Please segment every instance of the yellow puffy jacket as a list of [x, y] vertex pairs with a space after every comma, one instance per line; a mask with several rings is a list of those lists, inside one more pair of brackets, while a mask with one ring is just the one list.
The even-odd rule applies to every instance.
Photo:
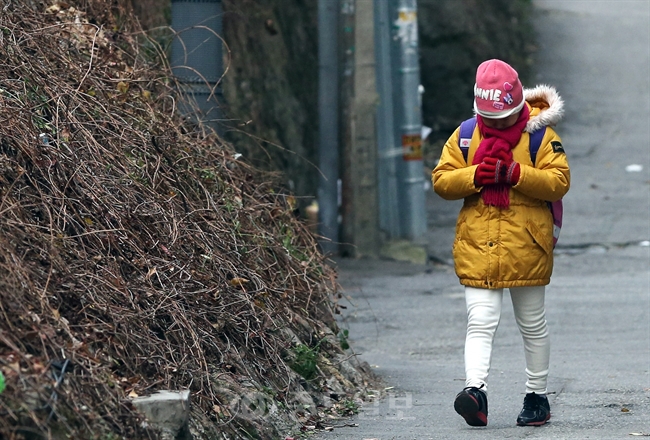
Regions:
[[510, 206], [506, 209], [485, 205], [480, 196], [481, 187], [474, 186], [474, 175], [478, 165], [471, 165], [475, 153], [482, 139], [477, 126], [471, 141], [466, 163], [459, 146], [459, 128], [454, 132], [444, 146], [439, 163], [433, 171], [432, 178], [435, 192], [446, 200], [465, 199], [458, 217], [453, 252], [456, 273], [462, 285], [492, 289], [510, 287], [547, 285], [550, 281], [553, 267], [553, 219], [546, 202], [559, 200], [568, 192], [570, 184], [570, 172], [568, 162], [559, 137], [551, 127], [547, 128], [534, 165], [531, 161], [529, 149], [529, 134], [542, 127], [556, 124], [563, 115], [563, 102], [553, 87], [539, 86], [523, 92], [531, 113], [525, 131], [513, 151], [513, 159], [521, 164], [520, 180], [509, 190]]

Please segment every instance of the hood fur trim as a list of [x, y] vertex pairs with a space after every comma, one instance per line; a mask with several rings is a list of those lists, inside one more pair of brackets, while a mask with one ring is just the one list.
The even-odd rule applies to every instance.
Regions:
[[[536, 114], [529, 119], [525, 131], [531, 133], [545, 126], [551, 125], [555, 125], [562, 119], [564, 112], [564, 102], [554, 87], [546, 85], [539, 85], [531, 89], [524, 89], [524, 99], [532, 108], [531, 112]], [[539, 109], [539, 113], [535, 112], [535, 109]]]

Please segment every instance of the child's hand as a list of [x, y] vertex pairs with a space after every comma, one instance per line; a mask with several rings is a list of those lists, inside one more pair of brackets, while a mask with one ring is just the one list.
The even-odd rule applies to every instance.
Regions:
[[482, 163], [478, 165], [475, 173], [474, 182], [477, 187], [502, 183], [503, 184], [514, 185], [518, 182], [520, 175], [520, 164], [516, 162], [512, 161], [507, 162], [502, 160], [491, 157], [486, 157]]
[[501, 161], [490, 157], [486, 157], [483, 162], [479, 164], [476, 170], [474, 178], [475, 186], [478, 187], [492, 184], [496, 184], [498, 177], [497, 169], [496, 164]]

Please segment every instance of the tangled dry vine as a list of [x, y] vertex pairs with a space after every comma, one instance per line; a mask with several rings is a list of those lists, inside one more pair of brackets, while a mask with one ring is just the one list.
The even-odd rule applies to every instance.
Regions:
[[322, 338], [326, 334], [335, 342], [335, 275], [318, 251], [315, 240], [293, 214], [285, 195], [278, 193], [272, 177], [248, 167], [216, 134], [178, 116], [177, 94], [161, 49], [118, 18], [129, 15], [109, 1], [89, 0], [80, 5], [4, 1], [0, 23], [0, 366], [8, 382], [0, 403], [0, 437], [29, 439], [33, 432], [52, 439], [63, 433], [78, 438], [97, 438], [108, 433], [127, 438], [155, 438], [158, 433], [142, 424], [127, 398], [161, 389], [191, 389], [196, 416], [212, 422], [215, 432], [225, 432], [234, 422], [218, 383], [226, 376], [233, 382], [244, 377], [273, 390], [278, 401], [301, 378], [288, 366], [287, 352], [296, 341], [338, 354], [342, 349]]

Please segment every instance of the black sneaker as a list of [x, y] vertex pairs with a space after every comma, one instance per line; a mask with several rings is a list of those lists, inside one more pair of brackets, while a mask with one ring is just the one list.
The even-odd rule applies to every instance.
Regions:
[[458, 414], [462, 416], [468, 425], [473, 426], [487, 426], [488, 404], [486, 393], [475, 387], [467, 387], [457, 395], [454, 402], [454, 408]]
[[534, 393], [528, 393], [525, 397], [522, 411], [520, 413], [517, 419], [517, 426], [540, 426], [546, 423], [551, 418], [550, 407], [547, 397], [545, 395], [541, 395]]

